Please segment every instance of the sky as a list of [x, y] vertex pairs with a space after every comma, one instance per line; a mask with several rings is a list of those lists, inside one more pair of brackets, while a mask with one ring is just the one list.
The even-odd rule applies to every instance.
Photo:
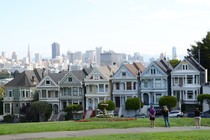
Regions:
[[54, 41], [60, 44], [61, 54], [66, 54], [67, 51], [75, 52], [78, 51], [93, 50], [97, 47], [101, 47], [105, 50], [112, 50], [119, 53], [133, 54], [134, 52], [138, 52], [142, 55], [158, 56], [163, 53], [170, 58], [172, 54], [172, 46], [176, 47], [178, 58], [187, 55], [187, 49], [197, 41], [201, 41], [210, 29], [210, 0], [0, 0], [0, 52], [6, 52], [7, 56], [12, 54], [13, 51], [17, 52], [18, 58], [27, 56], [28, 46], [30, 46], [31, 58], [35, 53], [39, 53], [44, 57], [51, 57], [51, 45]]

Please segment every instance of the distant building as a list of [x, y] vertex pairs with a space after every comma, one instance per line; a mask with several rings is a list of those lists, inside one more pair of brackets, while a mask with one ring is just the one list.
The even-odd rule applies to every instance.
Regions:
[[76, 51], [73, 56], [74, 61], [82, 61], [82, 52], [80, 51]]
[[13, 52], [12, 55], [12, 59], [15, 61], [17, 61], [17, 56], [16, 52]]
[[74, 58], [74, 54], [70, 51], [67, 51], [67, 59], [70, 61], [68, 62], [73, 64], [74, 60], [73, 56]]
[[120, 65], [122, 62], [121, 58], [121, 54], [112, 52], [103, 52], [105, 53], [101, 53], [100, 57], [101, 55], [101, 66], [104, 66], [116, 64], [116, 65], [120, 66]]
[[177, 59], [176, 47], [172, 47], [172, 59]]
[[95, 58], [96, 56], [95, 60], [97, 65], [100, 66], [101, 64], [101, 60], [100, 55], [102, 52], [102, 47], [96, 47], [95, 53], [96, 51], [96, 55]]
[[52, 45], [52, 59], [56, 58], [56, 56], [60, 56], [60, 45], [58, 43], [54, 42]]
[[41, 60], [41, 55], [39, 53], [35, 53], [35, 63], [39, 63]]

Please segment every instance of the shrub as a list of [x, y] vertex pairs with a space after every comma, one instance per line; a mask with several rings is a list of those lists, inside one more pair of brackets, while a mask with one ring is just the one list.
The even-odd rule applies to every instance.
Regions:
[[2, 118], [4, 118], [4, 122], [11, 123], [13, 122], [15, 117], [13, 116], [15, 115], [6, 115]]

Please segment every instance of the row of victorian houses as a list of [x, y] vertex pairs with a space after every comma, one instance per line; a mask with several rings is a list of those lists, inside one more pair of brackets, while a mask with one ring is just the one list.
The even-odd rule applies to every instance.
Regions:
[[132, 64], [123, 64], [119, 67], [116, 65], [106, 66], [102, 66], [91, 68], [85, 68], [81, 70], [69, 71], [62, 71], [58, 73], [51, 73], [47, 74], [43, 69], [35, 69], [31, 71], [25, 71], [19, 74], [11, 81], [5, 85], [5, 93], [3, 101], [3, 109], [4, 115], [9, 114], [20, 115], [20, 108], [25, 105], [30, 104], [36, 92], [38, 93], [40, 101], [46, 101], [51, 105], [53, 110], [52, 114], [60, 114], [68, 105], [77, 104], [82, 105], [85, 113], [90, 115], [93, 110], [97, 110], [98, 103], [107, 100], [113, 100], [116, 108], [116, 113], [120, 116], [122, 115], [127, 116], [132, 114], [125, 110], [125, 103], [128, 98], [138, 97], [143, 101], [144, 107], [140, 111], [143, 113], [147, 114], [147, 111], [151, 104], [158, 107], [158, 101], [163, 96], [175, 96], [178, 102], [176, 108], [183, 110], [186, 112], [192, 111], [197, 103], [197, 96], [203, 92], [202, 87], [206, 82], [207, 71], [197, 62], [191, 57], [185, 57], [174, 69], [167, 60], [162, 60], [152, 61], [146, 68], [141, 62], [135, 62]]

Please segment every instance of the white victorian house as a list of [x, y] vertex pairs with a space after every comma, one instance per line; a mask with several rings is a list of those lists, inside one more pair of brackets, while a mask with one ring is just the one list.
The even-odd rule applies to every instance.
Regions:
[[155, 107], [159, 107], [159, 99], [163, 96], [168, 96], [170, 92], [170, 73], [172, 69], [172, 67], [168, 61], [162, 59], [160, 60], [154, 61], [149, 64], [148, 66], [143, 72], [140, 77], [141, 81], [141, 96], [144, 103], [144, 106], [141, 111], [146, 114], [147, 114], [147, 111], [150, 106], [150, 105], [154, 105]]
[[59, 73], [50, 73], [43, 78], [37, 86], [37, 90], [39, 95], [39, 101], [45, 101], [49, 103], [52, 107], [52, 114], [58, 114], [60, 111], [60, 106], [59, 101], [60, 91], [59, 82], [64, 76], [67, 72], [68, 71], [62, 71]]
[[59, 83], [60, 89], [60, 97], [59, 95], [60, 103], [60, 110], [64, 110], [68, 105], [79, 104], [77, 105], [82, 105], [84, 110], [85, 110], [84, 96], [85, 90], [84, 83], [84, 79], [92, 70], [92, 68], [85, 68], [87, 69], [80, 70], [76, 70], [70, 71], [61, 79]]
[[120, 116], [133, 116], [135, 112], [128, 112], [125, 108], [125, 103], [128, 98], [140, 97], [139, 91], [140, 83], [140, 78], [139, 80], [140, 73], [142, 73], [144, 69], [145, 68], [143, 64], [139, 62], [135, 62], [132, 64], [122, 64], [113, 76], [112, 79], [113, 90], [112, 95], [113, 95], [113, 99], [112, 99], [115, 104], [116, 108], [117, 115]]
[[198, 63], [194, 58], [190, 57], [186, 57], [172, 70], [171, 75], [171, 96], [175, 96], [177, 98], [178, 102], [177, 108], [182, 110], [184, 112], [188, 112], [193, 111], [198, 103], [197, 100], [197, 96], [202, 93], [202, 87], [206, 82], [207, 70]]
[[111, 82], [111, 78], [118, 68], [116, 65], [111, 65], [109, 66], [104, 66], [94, 67], [92, 71], [84, 80], [85, 85], [86, 89], [85, 97], [86, 99], [86, 110], [96, 110], [98, 107], [98, 103], [102, 101], [111, 100]]

